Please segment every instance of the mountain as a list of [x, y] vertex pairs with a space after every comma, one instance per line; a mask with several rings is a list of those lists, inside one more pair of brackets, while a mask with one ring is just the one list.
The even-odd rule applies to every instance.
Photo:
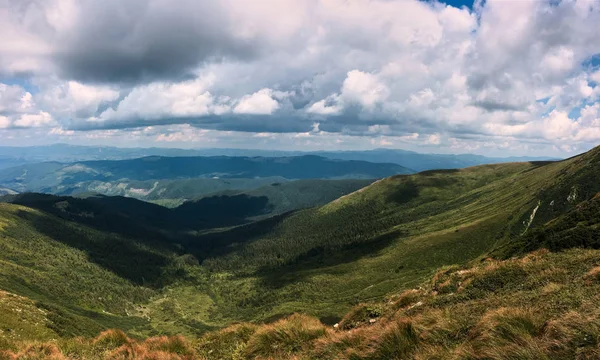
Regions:
[[319, 205], [323, 205], [340, 197], [353, 192], [371, 184], [375, 180], [356, 180], [352, 179], [342, 180], [331, 180], [311, 179], [309, 180], [299, 180], [280, 183], [274, 183], [254, 189], [246, 190], [229, 190], [206, 195], [185, 204], [187, 206], [213, 198], [234, 197], [246, 196], [252, 198], [268, 198], [268, 215], [281, 214], [294, 210], [313, 207]]
[[98, 194], [129, 197], [149, 201], [171, 207], [175, 207], [189, 200], [197, 200], [204, 197], [246, 194], [253, 197], [266, 196], [270, 197], [270, 204], [281, 209], [279, 213], [300, 208], [322, 205], [338, 197], [370, 184], [374, 180], [356, 180], [352, 179], [334, 180], [309, 179], [305, 180], [290, 180], [280, 177], [269, 177], [267, 178], [237, 179], [205, 179], [201, 178], [183, 179], [137, 181], [120, 181], [108, 182], [94, 181], [78, 183], [76, 186], [62, 189], [51, 189], [50, 193], [80, 197]]
[[79, 197], [60, 196], [32, 193], [10, 194], [0, 198], [0, 202], [6, 202], [34, 208], [67, 220], [73, 221], [106, 231], [118, 232], [128, 236], [142, 235], [152, 237], [152, 231], [166, 230], [171, 232], [176, 231], [199, 230], [243, 224], [255, 218], [262, 218], [304, 208], [319, 206], [370, 184], [374, 180], [299, 180], [286, 183], [276, 183], [250, 191], [233, 191], [210, 194], [172, 208], [165, 207], [132, 198], [91, 194]]
[[[593, 358], [598, 351], [597, 272], [600, 254], [596, 249], [600, 156], [599, 148], [565, 161], [498, 164], [388, 177], [319, 207], [287, 213], [239, 226], [198, 232], [173, 230], [136, 205], [116, 205], [108, 222], [87, 209], [93, 199], [83, 199], [71, 210], [72, 197], [43, 206], [44, 199], [18, 204], [0, 204], [0, 287], [6, 316], [0, 318], [0, 343], [16, 354], [61, 353], [71, 357], [119, 358], [172, 353], [174, 358], [209, 358], [421, 359], [430, 358]], [[133, 340], [115, 330], [92, 339], [101, 329], [120, 328], [135, 339], [164, 334], [188, 336]], [[253, 321], [216, 332], [206, 332], [245, 321]], [[85, 339], [70, 340], [74, 335], [85, 335]]]
[[21, 166], [0, 171], [0, 184], [22, 192], [27, 191], [61, 193], [82, 183], [97, 181], [105, 182], [122, 181], [141, 181], [158, 179], [205, 178], [237, 179], [281, 177], [287, 179], [339, 179], [346, 178], [363, 179], [380, 178], [396, 174], [410, 173], [411, 171], [397, 164], [375, 163], [356, 161], [334, 160], [312, 156], [274, 158], [248, 157], [149, 157], [127, 160], [114, 160], [90, 161], [65, 164], [53, 162]]
[[71, 186], [59, 186], [51, 188], [47, 192], [59, 195], [85, 196], [87, 194], [101, 194], [109, 196], [122, 196], [163, 203], [181, 204], [185, 201], [215, 193], [225, 192], [229, 190], [245, 191], [276, 183], [280, 184], [291, 181], [282, 177], [267, 177], [265, 178], [235, 179], [191, 178], [187, 179], [164, 179], [137, 181], [124, 180], [116, 181], [100, 181], [96, 180], [80, 182]]
[[488, 157], [479, 155], [467, 154], [423, 154], [405, 150], [387, 149], [373, 149], [375, 150], [353, 151], [317, 152], [313, 154], [333, 159], [352, 160], [358, 160], [381, 163], [396, 163], [419, 172], [423, 171], [439, 169], [456, 169], [479, 165], [511, 162], [542, 161], [552, 160], [552, 158], [546, 157]]
[[289, 151], [250, 149], [237, 149], [219, 148], [197, 149], [147, 148], [121, 148], [105, 146], [81, 146], [61, 144], [26, 147], [0, 147], [0, 169], [26, 164], [45, 162], [54, 162], [69, 163], [92, 160], [119, 160], [155, 156], [171, 157], [216, 156], [242, 157], [246, 156], [255, 157], [294, 157], [308, 155], [315, 155], [333, 159], [356, 160], [380, 163], [394, 163], [418, 171], [437, 169], [458, 168], [485, 164], [520, 161], [540, 161], [553, 159], [548, 157], [489, 157], [467, 154], [423, 154], [411, 151], [395, 149], [383, 149], [348, 151]]

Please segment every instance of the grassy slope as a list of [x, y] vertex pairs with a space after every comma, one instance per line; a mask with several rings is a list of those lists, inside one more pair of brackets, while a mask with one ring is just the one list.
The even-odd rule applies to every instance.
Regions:
[[[600, 251], [578, 249], [557, 253], [539, 251], [520, 258], [501, 261], [488, 259], [469, 266], [453, 266], [442, 269], [420, 287], [389, 296], [386, 301], [360, 304], [347, 313], [337, 327], [323, 325], [318, 319], [304, 315], [295, 315], [267, 325], [240, 324], [196, 338], [165, 337], [142, 340], [130, 339], [118, 331], [107, 332], [94, 339], [62, 339], [47, 342], [49, 334], [38, 334], [41, 344], [13, 339], [4, 342], [9, 350], [0, 359], [12, 359], [16, 353], [24, 358], [43, 358], [30, 355], [53, 354], [55, 359], [73, 358], [98, 359], [302, 359], [368, 359], [372, 360], [407, 359], [506, 359], [597, 359], [600, 355], [600, 312], [597, 307], [600, 296]], [[0, 309], [4, 303], [0, 294]], [[26, 305], [16, 305], [24, 309]]]
[[384, 359], [594, 359], [600, 357], [600, 313], [597, 308], [600, 290], [600, 252], [596, 250], [577, 249], [560, 253], [536, 252], [524, 257], [501, 261], [489, 260], [463, 267], [456, 266], [443, 269], [422, 286], [387, 298], [385, 302], [362, 304], [355, 307], [346, 315], [337, 328], [323, 326], [315, 318], [296, 316], [268, 325], [246, 331], [250, 333], [236, 338], [229, 333], [240, 331], [235, 328], [206, 336], [199, 341], [198, 351], [208, 359], [233, 359], [231, 350], [224, 356], [218, 349], [236, 349], [240, 358], [263, 359]]
[[387, 294], [418, 284], [443, 265], [466, 262], [479, 256], [508, 237], [514, 227], [523, 230], [522, 218], [535, 206], [537, 189], [568, 164], [558, 163], [543, 168], [527, 163], [484, 166], [457, 171], [447, 171], [389, 178], [320, 208], [298, 212], [276, 224], [264, 235], [254, 236], [245, 228], [209, 237], [205, 241], [240, 241], [240, 243], [205, 261], [204, 265], [215, 273], [210, 283], [213, 292], [219, 295], [219, 302], [228, 314], [236, 314], [245, 320], [253, 317], [266, 318], [299, 311], [319, 316], [326, 321], [333, 321], [356, 302], [380, 298]]
[[[28, 297], [40, 311], [46, 313], [49, 320], [46, 326], [62, 336], [69, 336], [85, 334], [90, 335], [107, 327], [115, 327], [149, 329], [144, 319], [126, 316], [137, 308], [137, 304], [148, 301], [156, 292], [150, 282], [160, 275], [161, 267], [168, 263], [170, 255], [113, 234], [106, 233], [62, 220], [30, 208], [9, 204], [0, 204], [0, 289]], [[4, 321], [11, 322], [10, 317], [3, 316], [0, 320], [0, 327], [5, 326]], [[142, 272], [148, 279], [148, 284], [143, 284]]]
[[199, 230], [243, 224], [255, 219], [264, 218], [298, 209], [322, 205], [351, 192], [371, 184], [373, 180], [315, 180], [296, 180], [288, 183], [275, 183], [249, 191], [234, 191], [212, 194], [193, 201], [189, 201], [170, 209], [136, 199], [117, 196], [110, 197], [92, 194], [75, 198], [31, 193], [0, 197], [0, 201], [5, 201], [38, 209], [63, 218], [98, 227], [102, 230], [124, 233], [124, 230], [129, 229], [128, 235], [133, 236], [145, 233], [151, 238], [154, 234], [146, 228], [158, 228], [170, 233], [188, 230]]
[[[598, 172], [596, 151], [568, 161], [543, 165], [526, 163], [483, 166], [461, 170], [432, 172], [386, 179], [320, 208], [307, 210], [218, 233], [202, 236], [191, 243], [182, 244], [205, 260], [202, 266], [195, 265], [193, 259], [184, 257], [178, 266], [181, 272], [176, 281], [157, 289], [137, 314], [149, 319], [144, 325], [152, 328], [145, 333], [162, 332], [194, 334], [213, 326], [219, 326], [239, 320], [266, 320], [298, 311], [319, 316], [324, 322], [334, 322], [356, 303], [384, 299], [386, 295], [416, 286], [430, 277], [440, 266], [466, 263], [482, 255], [495, 246], [507, 244], [512, 235], [524, 233], [532, 210], [543, 200], [532, 225], [553, 214], [543, 206], [551, 198], [555, 200], [554, 207], [567, 191], [558, 211], [564, 212], [577, 206], [579, 200], [593, 196], [595, 182], [586, 180]], [[578, 188], [578, 201], [567, 201], [574, 185]], [[30, 296], [21, 289], [13, 286], [9, 291]], [[137, 289], [144, 288], [133, 278], [128, 280]], [[25, 257], [15, 259], [16, 263], [26, 262]], [[121, 285], [122, 278], [109, 282]], [[106, 263], [97, 270], [106, 272]], [[12, 236], [13, 243], [20, 237]]]

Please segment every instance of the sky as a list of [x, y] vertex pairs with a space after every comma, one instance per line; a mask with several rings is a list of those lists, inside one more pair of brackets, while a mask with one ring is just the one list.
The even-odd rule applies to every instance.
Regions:
[[600, 0], [491, 0], [481, 1], [345, 0], [0, 0], [0, 145], [24, 146], [57, 143], [128, 146], [255, 148], [296, 150], [397, 148], [425, 152], [500, 155], [570, 156], [600, 145]]

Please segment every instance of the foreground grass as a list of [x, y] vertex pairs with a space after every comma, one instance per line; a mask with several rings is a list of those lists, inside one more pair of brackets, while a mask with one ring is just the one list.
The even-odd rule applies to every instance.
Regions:
[[302, 359], [594, 359], [600, 357], [600, 311], [597, 306], [600, 299], [600, 250], [574, 249], [556, 253], [541, 249], [523, 257], [504, 260], [485, 259], [471, 266], [452, 266], [440, 270], [422, 286], [388, 297], [386, 301], [356, 305], [335, 327], [323, 325], [317, 318], [304, 315], [294, 315], [266, 325], [240, 324], [196, 338], [163, 337], [135, 340], [116, 330], [107, 331], [92, 339], [76, 338], [33, 343], [13, 341], [0, 359]]

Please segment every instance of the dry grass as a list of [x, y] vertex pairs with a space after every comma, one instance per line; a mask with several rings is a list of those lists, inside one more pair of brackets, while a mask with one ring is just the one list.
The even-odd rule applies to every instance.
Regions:
[[7, 351], [5, 352], [0, 352], [0, 359], [13, 360], [66, 360], [66, 358], [57, 346], [53, 344], [32, 344], [25, 347], [22, 351], [15, 353]]
[[318, 319], [305, 315], [295, 314], [287, 318], [262, 327], [249, 338], [244, 354], [246, 358], [259, 359], [277, 359], [290, 358], [294, 355], [309, 349], [310, 343], [314, 340], [324, 335], [327, 332], [324, 326]]
[[129, 342], [110, 352], [107, 357], [108, 359], [123, 360], [129, 359], [150, 360], [187, 360], [198, 359], [190, 344], [181, 336], [170, 337], [164, 336], [146, 339], [143, 343]]
[[250, 338], [258, 329], [257, 325], [247, 323], [244, 323], [231, 326], [222, 330], [208, 333], [199, 340], [196, 349], [199, 355], [207, 358], [216, 359], [229, 359], [234, 360], [242, 358], [248, 342]]
[[600, 359], [600, 309], [596, 306], [600, 299], [600, 281], [596, 280], [599, 273], [600, 250], [572, 250], [561, 253], [536, 252], [524, 257], [501, 261], [485, 260], [468, 267], [451, 267], [441, 270], [424, 287], [392, 296], [386, 302], [357, 305], [346, 315], [337, 328], [324, 326], [317, 318], [296, 314], [273, 323], [264, 325], [238, 324], [192, 341], [179, 337], [155, 337], [142, 341], [129, 338], [121, 331], [109, 330], [90, 340], [80, 339], [44, 344], [21, 344], [18, 351], [4, 353], [0, 359], [142, 359], [146, 360], [229, 359], [233, 360], [246, 359], [367, 359], [371, 360], [398, 359], [446, 359], [450, 360], [467, 359], [505, 360], [516, 359]]

